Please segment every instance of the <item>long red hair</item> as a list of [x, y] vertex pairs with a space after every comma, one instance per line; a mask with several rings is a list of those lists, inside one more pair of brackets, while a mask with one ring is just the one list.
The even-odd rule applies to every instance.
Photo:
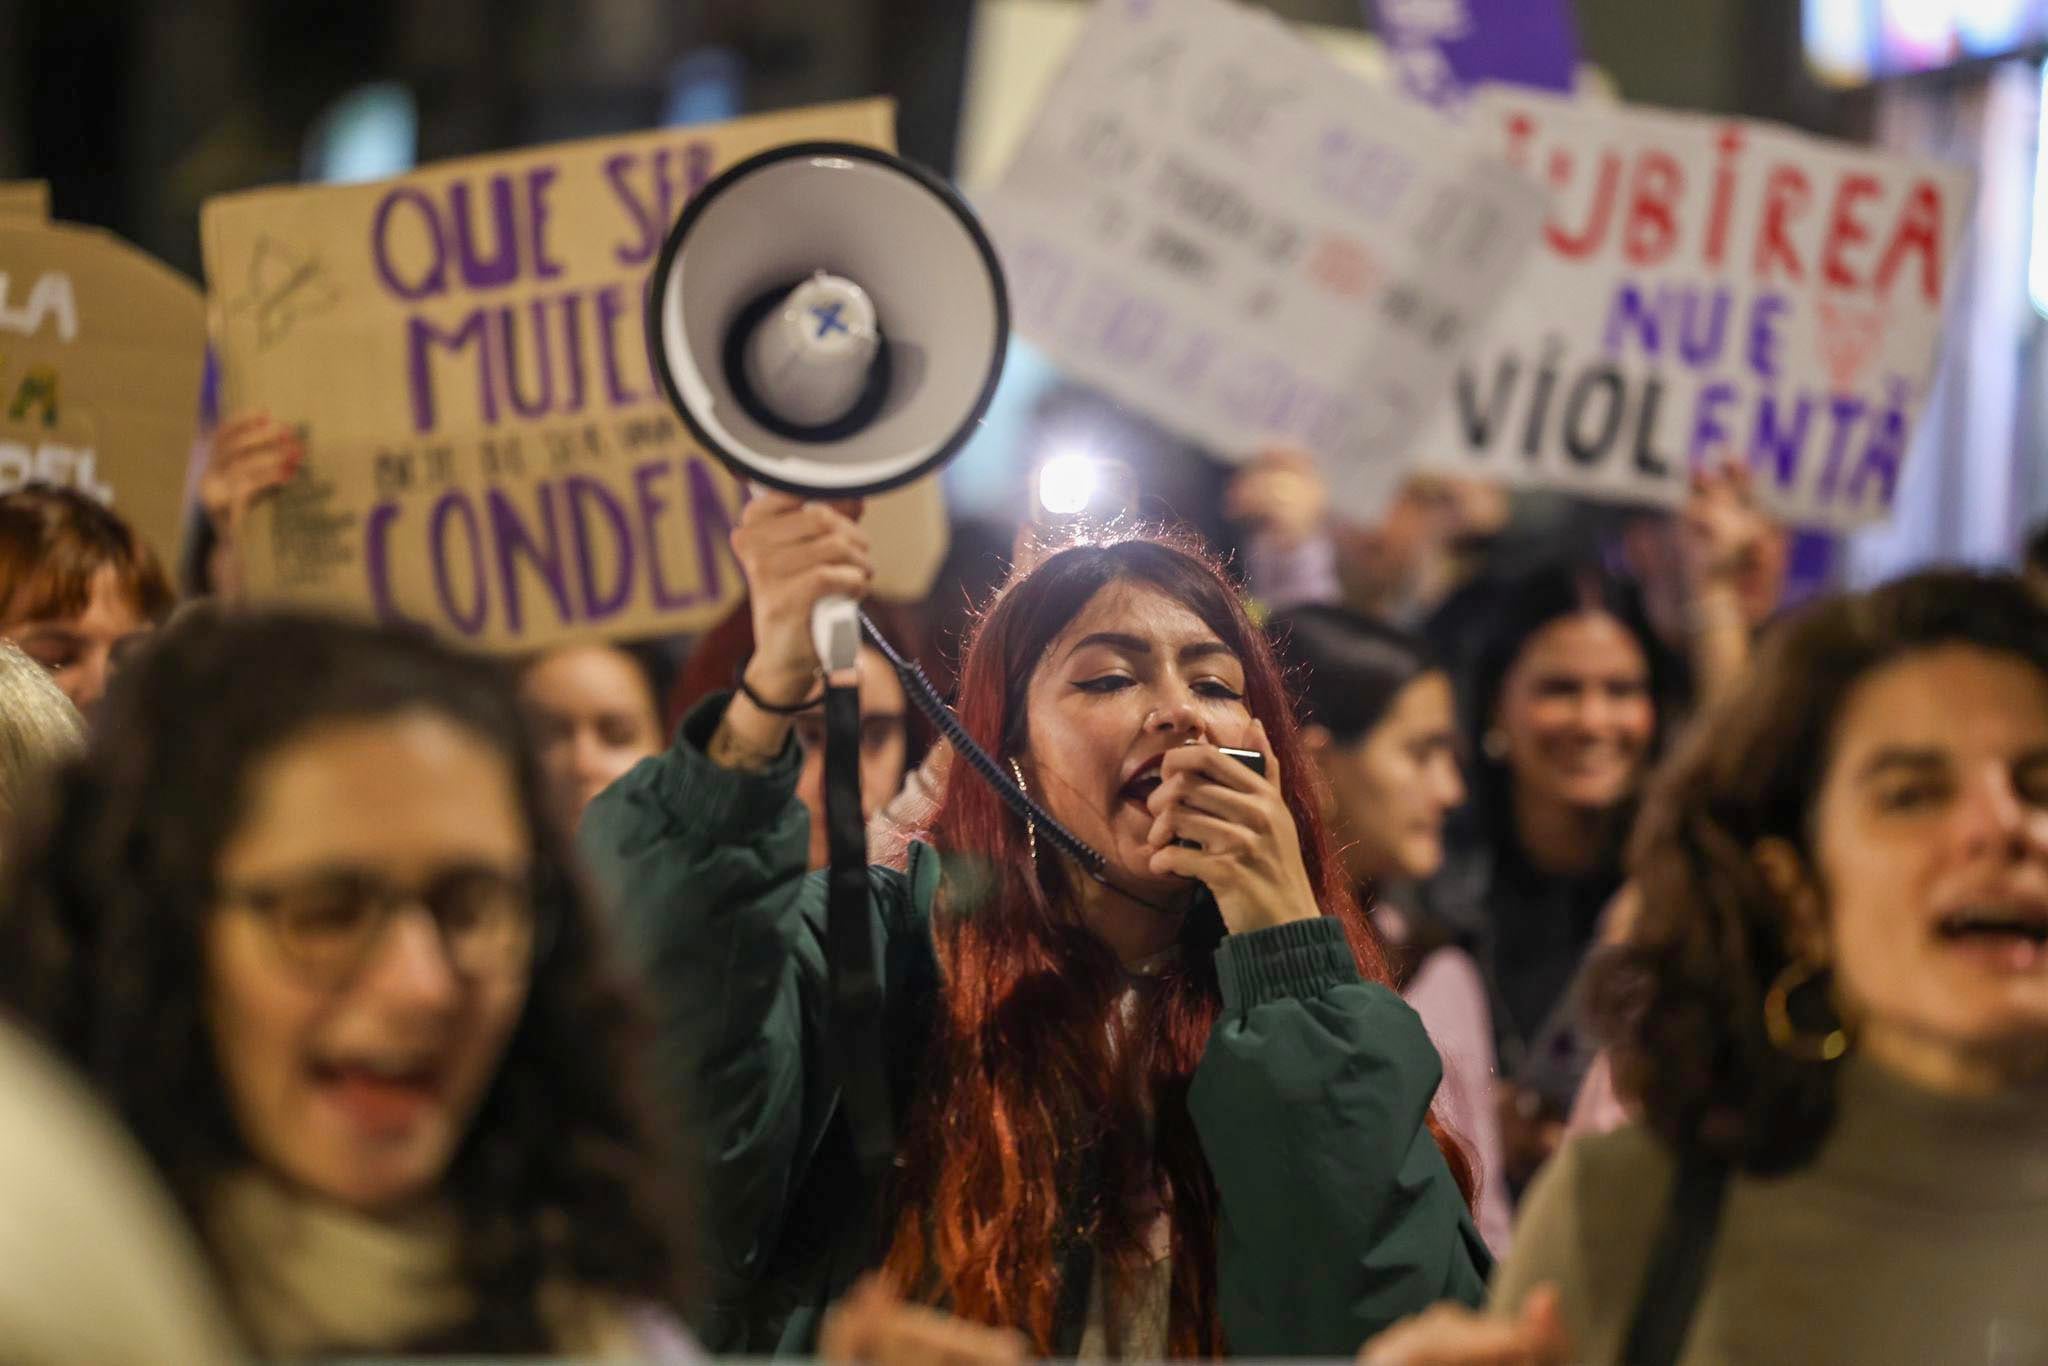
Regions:
[[[1022, 1329], [1040, 1356], [1054, 1351], [1061, 1252], [1079, 1239], [1092, 1244], [1113, 1304], [1149, 1262], [1146, 1195], [1161, 1198], [1171, 1226], [1170, 1348], [1175, 1355], [1218, 1355], [1224, 1348], [1217, 1306], [1218, 1193], [1187, 1108], [1189, 1086], [1221, 1006], [1213, 952], [1225, 931], [1211, 901], [1201, 900], [1182, 926], [1182, 953], [1129, 1021], [1120, 1010], [1128, 981], [1114, 953], [1080, 922], [1073, 870], [1048, 849], [1033, 864], [1024, 827], [983, 783], [954, 780], [931, 833], [946, 862], [932, 933], [944, 982], [927, 1065], [900, 1144], [893, 1235], [884, 1266], [897, 1287], [972, 1320]], [[1221, 567], [1181, 537], [1151, 535], [1069, 546], [999, 592], [965, 650], [958, 711], [967, 730], [999, 759], [1022, 753], [1028, 739], [1024, 699], [1032, 671], [1053, 641], [1103, 587], [1122, 581], [1151, 587], [1192, 609], [1243, 662], [1249, 711], [1264, 724], [1301, 842], [1306, 871], [1325, 912], [1340, 919], [1363, 978], [1389, 984], [1387, 958], [1354, 897], [1321, 817], [1278, 666]], [[1468, 1201], [1474, 1188], [1470, 1160], [1431, 1118], [1431, 1128]]]

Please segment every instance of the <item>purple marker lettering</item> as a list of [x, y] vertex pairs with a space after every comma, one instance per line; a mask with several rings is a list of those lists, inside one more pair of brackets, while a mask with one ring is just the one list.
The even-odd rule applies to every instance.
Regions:
[[551, 212], [548, 197], [549, 188], [559, 175], [556, 167], [540, 167], [527, 172], [527, 212], [531, 239], [530, 250], [536, 279], [555, 279], [564, 273], [564, 266], [548, 253], [547, 225]]
[[[450, 490], [437, 499], [430, 515], [429, 548], [438, 600], [447, 619], [464, 635], [473, 636], [482, 630], [488, 610], [484, 557], [475, 511], [465, 494], [458, 490]], [[470, 565], [468, 581], [472, 589], [467, 610], [456, 603], [449, 561], [450, 550], [448, 527], [459, 516], [469, 555]]]
[[546, 416], [552, 411], [554, 400], [553, 366], [550, 346], [546, 301], [539, 299], [528, 300], [525, 312], [531, 321], [535, 371], [538, 385], [537, 393], [529, 396], [522, 382], [518, 336], [523, 330], [516, 324], [520, 310], [515, 304], [494, 310], [498, 324], [499, 343], [496, 352], [504, 371], [507, 398], [514, 412], [529, 419]]
[[1828, 410], [1833, 423], [1827, 458], [1817, 490], [1817, 497], [1824, 502], [1833, 500], [1851, 435], [1866, 410], [1865, 400], [1855, 395], [1836, 395], [1829, 401]]
[[1811, 396], [1803, 393], [1797, 396], [1790, 419], [1781, 425], [1778, 395], [1763, 394], [1758, 402], [1754, 432], [1750, 447], [1750, 464], [1753, 469], [1768, 460], [1777, 485], [1782, 490], [1794, 486], [1798, 468], [1806, 443], [1813, 406]]
[[613, 250], [614, 260], [622, 267], [638, 267], [651, 261], [660, 248], [667, 225], [635, 193], [629, 177], [639, 162], [637, 153], [621, 152], [605, 159], [601, 170], [613, 193], [631, 221], [635, 236], [620, 242]]
[[730, 538], [737, 515], [729, 511], [720, 495], [717, 481], [706, 461], [693, 455], [684, 462], [684, 472], [694, 516], [699, 563], [702, 600], [717, 601], [722, 595], [722, 567], [730, 552]]
[[[446, 248], [439, 219], [430, 200], [416, 187], [402, 185], [395, 188], [380, 201], [372, 219], [372, 240], [373, 254], [380, 279], [386, 289], [401, 298], [416, 301], [443, 293], [446, 287]], [[393, 258], [393, 213], [401, 205], [411, 206], [424, 226], [430, 261], [424, 272], [411, 282], [401, 279]]]
[[[645, 336], [638, 325], [639, 311], [625, 296], [623, 286], [609, 285], [599, 290], [596, 296], [597, 326], [608, 396], [613, 407], [624, 407], [641, 402], [646, 392], [626, 387], [621, 374], [622, 355], [640, 359], [642, 366], [647, 365]], [[618, 328], [621, 319], [628, 319], [633, 323], [622, 343]], [[635, 374], [643, 373], [641, 366], [635, 366]], [[651, 368], [643, 371], [651, 377]]]
[[1653, 304], [1648, 301], [1644, 289], [1634, 282], [1624, 282], [1618, 289], [1609, 311], [1603, 346], [1608, 355], [1618, 357], [1625, 351], [1631, 336], [1640, 344], [1645, 355], [1656, 357], [1660, 352], [1661, 324], [1665, 293], [1660, 289]]
[[1779, 317], [1789, 309], [1789, 302], [1785, 296], [1775, 293], [1765, 293], [1758, 296], [1752, 304], [1747, 355], [1749, 365], [1759, 377], [1767, 379], [1776, 377], [1779, 367]]
[[[1725, 285], [1711, 290], [1711, 310], [1702, 302], [1707, 292], [1699, 289], [1683, 290], [1678, 335], [1678, 349], [1683, 362], [1694, 368], [1702, 368], [1717, 360], [1724, 350], [1732, 301], [1732, 291]], [[1708, 320], [1702, 328], [1700, 314], [1708, 312]]]
[[1690, 463], [1696, 468], [1708, 461], [1724, 456], [1730, 433], [1721, 420], [1721, 410], [1736, 400], [1737, 394], [1734, 384], [1726, 381], [1716, 381], [1705, 386], [1700, 392], [1696, 409], [1690, 451]]
[[487, 191], [495, 252], [486, 257], [481, 249], [478, 216], [472, 209], [472, 184], [459, 181], [450, 187], [449, 196], [459, 268], [465, 285], [472, 290], [483, 290], [511, 283], [519, 276], [519, 235], [515, 228], [513, 188], [507, 175], [499, 173], [488, 178]]
[[647, 462], [635, 468], [633, 479], [641, 535], [648, 557], [648, 579], [651, 586], [654, 605], [664, 611], [681, 609], [693, 605], [698, 599], [692, 595], [672, 593], [666, 584], [663, 572], [659, 527], [662, 515], [670, 503], [651, 486], [655, 480], [671, 472], [672, 466], [666, 460]]
[[[597, 622], [615, 615], [628, 604], [634, 580], [635, 546], [626, 512], [604, 483], [588, 476], [575, 475], [566, 480], [564, 485], [585, 621]], [[611, 543], [616, 549], [616, 574], [613, 582], [600, 592], [590, 514], [594, 508], [608, 525]]]
[[516, 634], [524, 632], [523, 609], [519, 568], [523, 559], [539, 574], [555, 603], [559, 623], [567, 624], [572, 618], [564, 572], [552, 483], [542, 481], [535, 491], [545, 538], [544, 543], [537, 538], [502, 489], [489, 489], [486, 499], [495, 547], [507, 629]]
[[364, 558], [373, 610], [379, 621], [390, 623], [404, 619], [391, 595], [389, 537], [391, 524], [401, 516], [401, 506], [393, 500], [374, 505], [366, 516], [364, 532]]
[[451, 333], [443, 333], [424, 317], [412, 317], [408, 324], [408, 378], [415, 431], [422, 434], [433, 430], [437, 417], [430, 347], [441, 346], [458, 351], [475, 344], [474, 368], [478, 376], [480, 413], [485, 424], [497, 422], [497, 399], [486, 310], [479, 309], [471, 313], [461, 326]]

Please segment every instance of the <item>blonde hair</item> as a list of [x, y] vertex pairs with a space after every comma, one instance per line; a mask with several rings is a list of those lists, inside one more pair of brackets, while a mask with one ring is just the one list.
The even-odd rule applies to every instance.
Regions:
[[0, 817], [11, 817], [56, 765], [84, 747], [85, 731], [81, 715], [47, 672], [11, 643], [0, 641]]

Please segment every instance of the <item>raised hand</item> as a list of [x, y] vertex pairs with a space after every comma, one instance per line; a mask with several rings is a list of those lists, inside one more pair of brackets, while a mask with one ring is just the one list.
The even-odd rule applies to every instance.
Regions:
[[863, 597], [873, 578], [870, 544], [857, 522], [858, 504], [841, 508], [773, 491], [759, 491], [749, 500], [730, 542], [748, 581], [755, 650], [745, 672], [748, 685], [763, 698], [780, 705], [794, 705], [816, 691], [820, 666], [810, 634], [812, 608], [825, 596]]
[[236, 414], [214, 431], [198, 490], [201, 506], [214, 532], [215, 546], [208, 568], [214, 592], [223, 598], [239, 599], [247, 589], [242, 553], [247, 515], [261, 499], [287, 484], [303, 465], [304, 447], [296, 431], [261, 410]]
[[1319, 534], [1326, 524], [1329, 506], [1328, 488], [1313, 458], [1302, 450], [1278, 446], [1261, 453], [1234, 477], [1225, 495], [1226, 516], [1243, 523], [1282, 546], [1297, 546]]

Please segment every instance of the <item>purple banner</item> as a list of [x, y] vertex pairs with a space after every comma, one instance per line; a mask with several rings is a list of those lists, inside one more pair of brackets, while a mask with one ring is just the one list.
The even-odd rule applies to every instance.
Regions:
[[1578, 42], [1570, 0], [1372, 0], [1380, 35], [1400, 68], [1404, 85], [1412, 96], [1439, 108], [1456, 106], [1472, 87], [1486, 83], [1506, 83], [1570, 93], [1578, 57]]

